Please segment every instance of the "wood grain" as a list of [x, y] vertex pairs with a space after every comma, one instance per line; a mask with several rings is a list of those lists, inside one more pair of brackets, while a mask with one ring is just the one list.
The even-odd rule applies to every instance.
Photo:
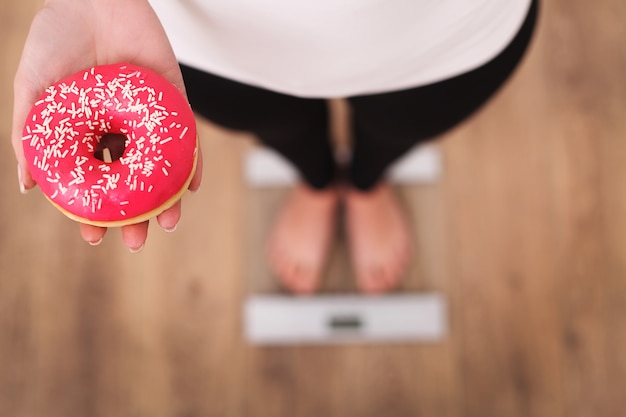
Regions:
[[[442, 344], [416, 345], [257, 348], [247, 345], [242, 336], [241, 307], [247, 293], [278, 290], [265, 262], [263, 247], [273, 216], [287, 189], [251, 190], [243, 182], [242, 159], [253, 138], [199, 122], [206, 167], [200, 193], [184, 196], [183, 218], [177, 232], [168, 235], [153, 224], [145, 251], [133, 256], [122, 246], [118, 230], [111, 230], [98, 248], [81, 241], [75, 224], [61, 215], [35, 190], [25, 196], [19, 195], [9, 137], [12, 107], [11, 83], [28, 28], [40, 0], [0, 3], [0, 125], [0, 391], [0, 416], [23, 417], [114, 416], [340, 416], [551, 417], [622, 416], [626, 407], [626, 216], [626, 25], [626, 5], [620, 0], [554, 0], [544, 2], [538, 32], [528, 56], [506, 87], [472, 120], [441, 138], [446, 173], [438, 183], [397, 188], [412, 218], [417, 251], [403, 291], [437, 290], [445, 294], [450, 304], [450, 335]], [[337, 241], [323, 290], [329, 292], [353, 292], [344, 240]], [[333, 102], [334, 110], [346, 114], [340, 103]], [[346, 137], [345, 125], [336, 130]]]

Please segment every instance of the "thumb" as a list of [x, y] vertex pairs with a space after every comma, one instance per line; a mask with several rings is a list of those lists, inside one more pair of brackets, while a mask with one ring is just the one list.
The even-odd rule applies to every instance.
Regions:
[[28, 165], [24, 156], [24, 152], [22, 143], [23, 137], [23, 128], [30, 109], [43, 90], [37, 83], [33, 83], [18, 70], [14, 80], [14, 96], [11, 138], [13, 148], [18, 166], [18, 177], [21, 192], [24, 193], [36, 185], [28, 169]]

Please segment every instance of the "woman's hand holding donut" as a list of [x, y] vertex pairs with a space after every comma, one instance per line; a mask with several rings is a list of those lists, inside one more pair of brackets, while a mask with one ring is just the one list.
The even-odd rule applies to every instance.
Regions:
[[[127, 62], [149, 68], [170, 80], [184, 93], [184, 86], [179, 67], [162, 26], [146, 0], [49, 0], [34, 18], [14, 81], [14, 111], [12, 135], [12, 142], [18, 163], [20, 188], [24, 191], [34, 187], [35, 183], [28, 170], [22, 146], [22, 129], [28, 113], [40, 94], [50, 85], [58, 80], [85, 68], [117, 62]], [[139, 251], [143, 246], [147, 237], [148, 221], [122, 227], [123, 240], [131, 251]], [[156, 217], [158, 222], [165, 230], [172, 231], [180, 219], [181, 207], [179, 202]], [[100, 243], [107, 229], [81, 223], [80, 230], [84, 240], [93, 244]], [[188, 189], [195, 190], [199, 187], [202, 168], [202, 159], [199, 151], [197, 167]]]

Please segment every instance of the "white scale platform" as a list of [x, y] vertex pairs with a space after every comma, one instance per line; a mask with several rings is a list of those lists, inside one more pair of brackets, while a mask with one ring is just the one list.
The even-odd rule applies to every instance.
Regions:
[[[292, 185], [297, 179], [297, 174], [295, 170], [282, 156], [267, 148], [261, 147], [255, 147], [246, 154], [244, 166], [246, 182], [253, 187], [272, 187]], [[441, 152], [438, 146], [430, 144], [419, 147], [408, 153], [391, 167], [388, 176], [393, 183], [434, 183], [441, 175], [442, 163]]]
[[245, 333], [247, 340], [253, 344], [309, 344], [350, 343], [367, 341], [387, 342], [439, 342], [446, 334], [446, 314], [445, 301], [437, 294], [406, 295], [389, 295], [377, 297], [328, 295], [311, 297], [269, 296], [258, 295], [249, 297], [246, 302], [244, 311]]
[[[342, 295], [320, 295], [305, 297], [285, 295], [251, 294], [244, 303], [244, 329], [246, 340], [255, 345], [323, 344], [370, 343], [429, 343], [441, 341], [446, 336], [448, 324], [446, 302], [442, 295], [435, 293], [410, 293], [378, 296]], [[247, 154], [244, 166], [246, 182], [253, 188], [290, 186], [298, 178], [295, 170], [280, 156], [267, 148], [255, 147]], [[391, 168], [388, 175], [391, 181], [399, 184], [412, 183], [433, 183], [439, 178], [441, 171], [441, 152], [435, 144], [419, 147], [408, 154]]]

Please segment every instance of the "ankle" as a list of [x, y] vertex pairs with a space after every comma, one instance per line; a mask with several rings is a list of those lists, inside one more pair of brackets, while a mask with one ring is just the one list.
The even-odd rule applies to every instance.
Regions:
[[334, 202], [338, 200], [339, 196], [338, 188], [334, 184], [329, 186], [322, 189], [314, 188], [303, 182], [299, 182], [293, 189], [293, 193], [297, 195], [313, 202]]
[[362, 203], [366, 204], [377, 200], [389, 198], [395, 198], [392, 188], [389, 183], [385, 181], [381, 181], [372, 188], [365, 190], [360, 189], [353, 186], [346, 186], [342, 192], [342, 196], [348, 204], [358, 204]]

